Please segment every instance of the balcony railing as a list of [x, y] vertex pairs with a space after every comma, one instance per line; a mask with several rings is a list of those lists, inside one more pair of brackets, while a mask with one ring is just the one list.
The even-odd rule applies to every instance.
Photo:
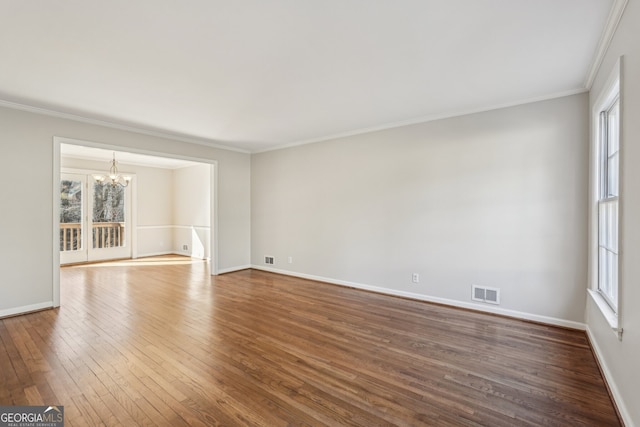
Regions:
[[60, 251], [70, 251], [79, 250], [81, 247], [81, 223], [60, 223]]
[[[119, 247], [124, 245], [124, 239], [125, 223], [105, 223], [92, 223], [92, 247], [95, 249], [102, 248]], [[82, 234], [82, 224], [78, 223], [60, 223], [60, 251], [72, 251], [81, 249]]]

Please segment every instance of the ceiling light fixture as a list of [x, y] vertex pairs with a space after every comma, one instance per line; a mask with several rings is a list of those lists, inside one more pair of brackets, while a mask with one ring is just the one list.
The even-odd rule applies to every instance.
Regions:
[[121, 185], [119, 186], [126, 187], [131, 182], [132, 176], [121, 176], [118, 171], [117, 164], [115, 157], [115, 151], [113, 154], [113, 159], [107, 176], [101, 175], [93, 175], [93, 177], [97, 183], [103, 183], [108, 178], [112, 186]]

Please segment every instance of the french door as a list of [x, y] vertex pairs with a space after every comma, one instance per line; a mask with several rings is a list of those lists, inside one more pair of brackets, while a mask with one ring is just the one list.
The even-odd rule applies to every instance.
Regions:
[[114, 186], [107, 182], [97, 183], [91, 175], [71, 173], [62, 173], [60, 181], [60, 263], [65, 264], [124, 258], [131, 258], [131, 187]]

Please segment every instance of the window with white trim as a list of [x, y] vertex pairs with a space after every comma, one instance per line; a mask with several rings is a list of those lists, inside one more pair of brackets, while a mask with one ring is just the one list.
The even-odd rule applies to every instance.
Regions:
[[618, 217], [619, 195], [619, 158], [620, 102], [618, 93], [610, 97], [608, 102], [600, 112], [598, 131], [598, 175], [599, 179], [598, 200], [598, 271], [597, 290], [616, 314], [618, 310]]

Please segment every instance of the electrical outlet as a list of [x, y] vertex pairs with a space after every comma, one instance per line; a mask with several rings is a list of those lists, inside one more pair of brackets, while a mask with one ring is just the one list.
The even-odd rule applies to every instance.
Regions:
[[188, 249], [188, 245], [184, 244], [182, 249], [185, 251], [189, 250]]
[[288, 263], [291, 264], [293, 263], [293, 258], [294, 257], [290, 256], [288, 258]]
[[413, 273], [412, 276], [412, 282], [415, 283], [419, 283], [419, 274], [417, 273]]

